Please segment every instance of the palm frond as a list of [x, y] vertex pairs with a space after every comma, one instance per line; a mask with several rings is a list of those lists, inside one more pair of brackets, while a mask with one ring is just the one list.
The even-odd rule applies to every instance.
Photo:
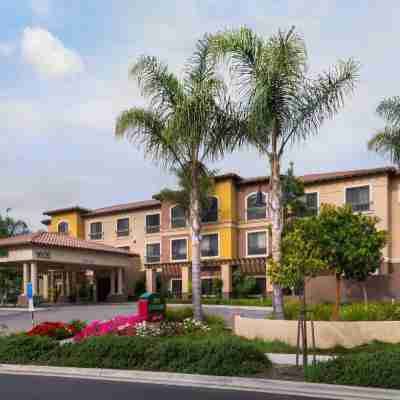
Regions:
[[169, 135], [163, 120], [154, 112], [139, 108], [133, 108], [123, 112], [117, 119], [115, 134], [117, 138], [125, 138], [129, 141], [143, 148], [146, 155], [157, 161], [161, 161], [165, 166], [171, 166], [182, 161], [182, 156], [179, 152], [179, 148], [174, 143], [173, 138]]
[[287, 143], [307, 138], [310, 134], [317, 133], [323, 122], [327, 119], [331, 118], [338, 113], [339, 109], [343, 107], [345, 96], [353, 92], [358, 76], [359, 65], [354, 60], [350, 59], [349, 60], [340, 62], [329, 71], [321, 74], [314, 80], [305, 80], [302, 87], [289, 101], [290, 118], [286, 121], [290, 122], [284, 128], [284, 136], [279, 153], [282, 154]]
[[137, 79], [138, 84], [141, 90], [143, 96], [148, 97], [151, 102], [151, 106], [158, 109], [162, 113], [170, 111], [179, 103], [180, 97], [184, 96], [183, 89], [175, 75], [169, 72], [167, 66], [160, 61], [156, 57], [148, 56], [141, 56], [137, 62], [130, 68], [130, 76]]
[[400, 128], [387, 127], [382, 131], [377, 133], [369, 140], [368, 145], [368, 149], [376, 152], [383, 155], [389, 155], [391, 161], [400, 166]]
[[394, 97], [391, 97], [383, 100], [379, 105], [376, 110], [378, 115], [387, 121], [387, 123], [392, 124], [398, 126], [400, 123], [400, 99], [399, 95]]

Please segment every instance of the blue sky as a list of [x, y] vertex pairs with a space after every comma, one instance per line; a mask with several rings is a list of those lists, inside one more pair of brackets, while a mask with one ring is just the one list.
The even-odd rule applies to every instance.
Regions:
[[[91, 208], [150, 198], [161, 187], [174, 184], [174, 177], [144, 158], [142, 152], [125, 142], [117, 142], [113, 135], [114, 119], [123, 110], [131, 106], [144, 104], [134, 83], [128, 79], [128, 66], [141, 54], [156, 55], [169, 64], [172, 70], [180, 74], [198, 39], [205, 33], [247, 25], [266, 37], [276, 32], [279, 28], [286, 29], [293, 25], [304, 36], [308, 49], [311, 74], [327, 69], [341, 59], [352, 57], [362, 63], [361, 76], [354, 96], [346, 102], [345, 109], [332, 121], [328, 121], [317, 136], [294, 148], [286, 155], [285, 162], [294, 161], [296, 173], [315, 172], [373, 167], [390, 164], [387, 160], [366, 150], [366, 141], [383, 124], [375, 114], [376, 105], [386, 96], [400, 95], [400, 86], [398, 78], [398, 48], [400, 9], [395, 1], [293, 1], [248, 1], [206, 0], [199, 1], [69, 0], [5, 0], [0, 3], [0, 166], [1, 173], [0, 213], [11, 206], [13, 215], [26, 219], [34, 229], [40, 228], [41, 213], [47, 209], [78, 204]], [[267, 173], [267, 161], [253, 151], [244, 149], [214, 165], [222, 172], [237, 172], [244, 176], [261, 175]]]

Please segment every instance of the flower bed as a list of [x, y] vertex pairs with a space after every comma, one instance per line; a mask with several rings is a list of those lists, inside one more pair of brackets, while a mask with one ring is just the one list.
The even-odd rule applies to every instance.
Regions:
[[86, 324], [85, 322], [78, 320], [74, 320], [68, 323], [58, 322], [48, 322], [48, 321], [41, 323], [30, 330], [27, 333], [28, 336], [45, 336], [53, 338], [58, 340], [62, 340], [74, 337], [85, 328]]

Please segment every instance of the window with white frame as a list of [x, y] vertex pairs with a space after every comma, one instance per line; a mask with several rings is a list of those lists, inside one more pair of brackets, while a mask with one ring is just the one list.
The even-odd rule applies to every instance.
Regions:
[[201, 253], [201, 257], [218, 257], [219, 255], [219, 236], [216, 232], [215, 234], [206, 234], [202, 235], [201, 243], [200, 245]]
[[146, 244], [146, 263], [156, 263], [160, 262], [161, 250], [161, 245], [158, 241], [158, 243], [150, 243]]
[[217, 222], [218, 220], [218, 199], [215, 197], [211, 197], [209, 198], [208, 199], [208, 204], [206, 209], [202, 211], [201, 220], [204, 223]]
[[160, 232], [160, 213], [156, 213], [154, 214], [150, 214], [146, 215], [146, 233], [150, 234], [152, 233], [156, 233]]
[[368, 185], [364, 186], [346, 188], [345, 199], [346, 204], [350, 205], [353, 211], [357, 211], [359, 212], [366, 211], [370, 211], [370, 187]]
[[116, 232], [118, 237], [122, 237], [129, 236], [130, 231], [129, 224], [129, 218], [121, 218], [117, 220]]
[[319, 206], [318, 201], [318, 195], [317, 191], [312, 193], [306, 193], [305, 196], [305, 205], [306, 211], [305, 209], [306, 216], [313, 216], [318, 214], [318, 210]]
[[257, 204], [257, 193], [253, 193], [248, 196], [246, 200], [246, 210], [247, 220], [264, 219], [266, 218], [267, 212], [266, 199], [267, 201], [266, 194], [262, 192], [261, 201], [262, 199], [261, 204]]
[[258, 231], [256, 232], [248, 232], [247, 235], [247, 255], [250, 256], [263, 256], [267, 255], [267, 232], [265, 231]]
[[185, 238], [181, 238], [183, 239], [171, 239], [171, 260], [174, 261], [182, 261], [187, 260], [188, 256], [187, 251], [188, 253], [187, 239]]
[[174, 297], [180, 297], [182, 293], [182, 279], [180, 279], [172, 278], [171, 281], [171, 287], [170, 285], [171, 292]]
[[69, 223], [64, 221], [59, 223], [57, 228], [58, 232], [59, 233], [64, 234], [68, 234], [69, 232]]
[[102, 222], [95, 222], [90, 224], [90, 239], [95, 240], [101, 240], [103, 237], [103, 233]]
[[184, 208], [180, 206], [175, 206], [171, 208], [171, 227], [173, 228], [177, 228], [186, 227], [187, 224], [186, 219], [186, 213]]

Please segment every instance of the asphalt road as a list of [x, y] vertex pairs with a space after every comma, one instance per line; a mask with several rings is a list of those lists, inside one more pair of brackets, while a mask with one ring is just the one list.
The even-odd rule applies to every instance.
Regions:
[[[97, 381], [93, 380], [83, 380], [70, 378], [46, 377], [39, 376], [5, 375], [0, 375], [0, 399], [25, 400], [86, 400], [90, 399], [103, 400], [118, 399], [153, 400], [240, 400], [248, 399], [255, 400], [314, 400], [305, 397], [281, 395], [253, 392], [228, 391], [222, 390], [157, 385], [134, 383]], [[323, 400], [315, 398], [315, 400]]]

